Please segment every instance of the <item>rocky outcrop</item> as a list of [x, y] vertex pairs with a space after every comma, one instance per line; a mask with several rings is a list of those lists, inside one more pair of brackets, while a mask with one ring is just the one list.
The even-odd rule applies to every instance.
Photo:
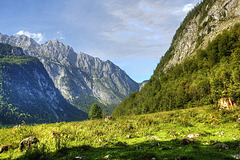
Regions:
[[[191, 19], [182, 32], [181, 36], [178, 36], [172, 43], [173, 48], [169, 55], [173, 55], [171, 59], [165, 64], [164, 69], [165, 70], [174, 65], [182, 62], [183, 60], [196, 54], [196, 50], [201, 48], [201, 49], [206, 47], [209, 41], [213, 40], [219, 33], [226, 29], [230, 29], [234, 24], [239, 23], [240, 19], [240, 4], [239, 0], [216, 0], [212, 6], [207, 5], [206, 8], [203, 8], [200, 14], [198, 14]], [[204, 18], [203, 14], [204, 9], [207, 13]]]
[[[47, 71], [50, 77], [53, 81], [55, 85], [60, 91], [64, 97], [74, 105], [79, 108], [87, 112], [90, 108], [93, 103], [99, 102], [106, 106], [116, 106], [127, 96], [131, 93], [135, 91], [139, 90], [139, 85], [134, 81], [122, 70], [117, 66], [110, 61], [103, 61], [98, 58], [93, 57], [83, 53], [76, 54], [73, 49], [69, 46], [65, 45], [57, 40], [48, 41], [41, 45], [37, 44], [34, 40], [23, 35], [17, 37], [0, 34], [0, 42], [9, 44], [14, 46], [23, 47], [25, 54], [38, 57], [43, 64]], [[109, 113], [115, 108], [109, 107], [105, 107], [104, 109]]]
[[148, 80], [146, 80], [141, 83], [139, 83], [139, 90], [140, 90], [147, 84]]
[[35, 137], [29, 137], [25, 139], [20, 142], [19, 147], [19, 148], [22, 152], [25, 148], [30, 147], [34, 144], [36, 144], [40, 141]]

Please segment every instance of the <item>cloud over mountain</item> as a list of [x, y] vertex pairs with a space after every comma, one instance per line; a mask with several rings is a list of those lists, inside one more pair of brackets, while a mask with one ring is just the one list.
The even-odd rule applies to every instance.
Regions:
[[28, 31], [21, 30], [15, 34], [20, 35], [24, 35], [34, 39], [35, 40], [39, 43], [42, 43], [44, 41], [44, 37], [43, 34], [39, 33], [31, 33]]

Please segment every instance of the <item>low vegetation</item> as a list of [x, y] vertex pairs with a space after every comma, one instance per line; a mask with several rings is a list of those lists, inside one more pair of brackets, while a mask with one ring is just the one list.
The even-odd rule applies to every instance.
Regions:
[[[45, 124], [30, 126], [24, 125], [12, 127], [7, 126], [0, 129], [0, 146], [9, 145], [14, 146], [0, 154], [0, 159], [15, 159], [15, 158], [27, 160], [28, 159], [91, 159], [130, 159], [141, 160], [145, 159], [174, 160], [175, 158], [184, 159], [209, 159], [213, 160], [234, 159], [233, 155], [239, 154], [240, 148], [240, 122], [239, 118], [240, 114], [240, 109], [236, 108], [232, 110], [219, 110], [217, 106], [206, 106], [202, 107], [163, 112], [136, 116], [120, 117], [118, 119], [106, 121], [102, 120], [92, 120], [80, 122], [59, 123], [51, 124]], [[28, 137], [36, 137], [40, 142], [21, 152], [18, 148], [19, 142]]]

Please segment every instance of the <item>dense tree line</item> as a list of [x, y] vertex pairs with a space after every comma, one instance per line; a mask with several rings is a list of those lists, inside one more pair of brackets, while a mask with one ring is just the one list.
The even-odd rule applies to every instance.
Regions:
[[236, 102], [240, 104], [240, 30], [240, 24], [236, 24], [231, 30], [226, 30], [221, 34], [216, 37], [213, 41], [209, 43], [206, 49], [197, 51], [197, 55], [192, 58], [187, 59], [182, 63], [170, 68], [165, 73], [157, 68], [154, 74], [144, 88], [139, 92], [135, 92], [123, 101], [113, 113], [113, 115], [118, 116], [125, 114], [139, 114], [156, 112], [161, 111], [192, 107], [216, 103], [219, 98], [226, 97], [233, 97]]

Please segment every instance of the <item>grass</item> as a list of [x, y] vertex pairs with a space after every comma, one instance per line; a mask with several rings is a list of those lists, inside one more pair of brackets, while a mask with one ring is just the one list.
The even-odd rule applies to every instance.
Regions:
[[[236, 122], [240, 115], [240, 109], [231, 110], [229, 111], [223, 110], [219, 111], [216, 106], [203, 106], [205, 107], [187, 109], [149, 114], [137, 116], [121, 117], [114, 121], [94, 120], [90, 121], [48, 124], [44, 124], [31, 126], [23, 125], [17, 129], [5, 127], [0, 129], [0, 146], [7, 145], [12, 145], [17, 147], [21, 140], [30, 136], [36, 136], [41, 142], [36, 146], [22, 152], [18, 149], [11, 149], [0, 154], [0, 159], [52, 159], [73, 159], [78, 156], [82, 158], [86, 157], [89, 159], [106, 159], [108, 155], [108, 159], [130, 159], [141, 160], [154, 158], [159, 160], [164, 159], [173, 160], [178, 157], [184, 159], [205, 159], [218, 160], [233, 159], [231, 155], [240, 154], [240, 123]], [[181, 144], [183, 138], [185, 138], [190, 134], [199, 134], [200, 136], [194, 138], [196, 143], [185, 145]], [[211, 145], [216, 142], [228, 144], [229, 149], [225, 149]], [[129, 129], [127, 125], [131, 125], [134, 129]], [[127, 138], [130, 134], [131, 138]]]

